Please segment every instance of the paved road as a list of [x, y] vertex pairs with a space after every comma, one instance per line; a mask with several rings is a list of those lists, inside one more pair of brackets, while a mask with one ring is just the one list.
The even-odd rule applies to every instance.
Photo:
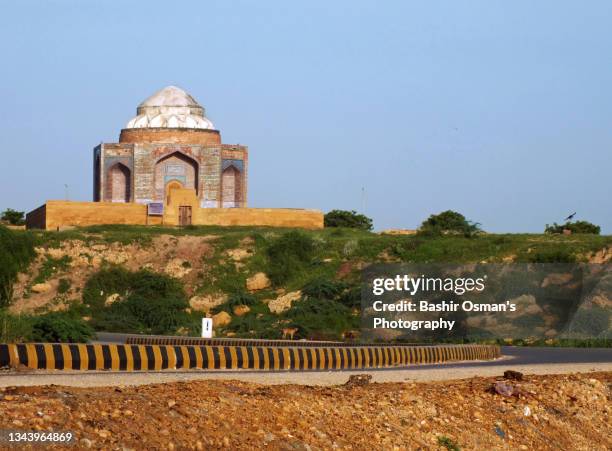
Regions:
[[0, 386], [35, 385], [105, 386], [130, 385], [139, 385], [155, 383], [212, 379], [237, 380], [267, 384], [335, 385], [345, 383], [351, 374], [371, 374], [374, 382], [430, 381], [495, 376], [499, 376], [508, 368], [528, 374], [552, 374], [603, 371], [612, 371], [612, 349], [576, 348], [502, 347], [503, 358], [493, 361], [474, 361], [432, 365], [416, 365], [408, 367], [365, 370], [279, 372], [234, 371], [175, 371], [122, 373], [118, 372], [63, 372], [57, 371], [10, 373], [0, 373]]

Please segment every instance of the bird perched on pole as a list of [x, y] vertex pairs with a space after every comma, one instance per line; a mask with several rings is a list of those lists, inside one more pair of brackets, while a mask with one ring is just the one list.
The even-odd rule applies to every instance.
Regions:
[[565, 218], [565, 221], [569, 221], [573, 219], [576, 214], [576, 212], [573, 213], [569, 215], [569, 216]]

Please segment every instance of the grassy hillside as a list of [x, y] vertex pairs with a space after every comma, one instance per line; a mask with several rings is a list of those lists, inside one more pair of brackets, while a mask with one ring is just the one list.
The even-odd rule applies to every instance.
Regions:
[[[86, 339], [93, 330], [197, 335], [203, 314], [222, 314], [229, 323], [217, 329], [218, 336], [233, 336], [281, 338], [283, 328], [297, 328], [296, 338], [340, 339], [343, 333], [359, 328], [360, 270], [371, 262], [560, 262], [587, 261], [604, 249], [612, 248], [612, 236], [585, 235], [483, 234], [468, 238], [461, 236], [426, 237], [378, 234], [350, 229], [332, 228], [316, 231], [264, 228], [189, 227], [181, 229], [175, 228], [128, 226], [98, 226], [59, 232], [10, 232], [13, 241], [36, 246], [36, 259], [13, 281], [11, 308], [0, 312], [0, 332], [2, 341], [56, 337], [65, 341]], [[270, 282], [255, 290], [247, 290], [247, 279], [258, 273], [264, 273]], [[63, 321], [61, 331], [53, 331], [60, 317]]]

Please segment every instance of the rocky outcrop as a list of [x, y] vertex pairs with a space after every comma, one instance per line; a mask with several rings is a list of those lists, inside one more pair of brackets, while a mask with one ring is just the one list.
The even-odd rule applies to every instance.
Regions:
[[256, 291], [271, 287], [271, 282], [267, 275], [262, 272], [260, 272], [247, 279], [246, 286], [247, 290], [252, 291]]
[[245, 305], [238, 305], [233, 308], [233, 311], [234, 315], [239, 316], [239, 317], [244, 315], [248, 313], [251, 310], [249, 306]]
[[35, 284], [31, 287], [31, 291], [37, 293], [44, 293], [49, 292], [52, 288], [51, 284], [47, 283], [39, 283]]
[[224, 303], [227, 301], [227, 295], [222, 294], [220, 295], [210, 295], [194, 296], [189, 299], [189, 305], [193, 310], [208, 313], [211, 309]]
[[217, 314], [212, 316], [213, 322], [213, 327], [215, 328], [224, 327], [230, 324], [231, 320], [232, 320], [231, 315], [224, 311], [222, 311]]
[[192, 271], [191, 265], [188, 261], [178, 258], [174, 258], [167, 263], [164, 269], [164, 272], [172, 277], [181, 279]]
[[278, 314], [282, 313], [291, 308], [293, 302], [298, 301], [302, 295], [302, 291], [293, 291], [295, 292], [290, 292], [275, 299], [267, 301], [269, 309], [273, 313]]
[[111, 305], [120, 299], [120, 295], [117, 293], [116, 293], [109, 295], [105, 300], [105, 306], [107, 306], [107, 307]]

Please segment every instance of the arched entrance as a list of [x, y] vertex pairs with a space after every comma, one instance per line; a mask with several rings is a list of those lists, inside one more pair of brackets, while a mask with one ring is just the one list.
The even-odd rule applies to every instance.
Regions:
[[179, 181], [175, 180], [172, 180], [166, 184], [165, 193], [166, 204], [169, 205], [171, 201], [171, 198], [172, 190], [177, 189], [183, 188], [183, 186]]
[[222, 173], [222, 206], [225, 208], [239, 207], [242, 199], [241, 173], [234, 165], [229, 165]]
[[[198, 163], [193, 159], [179, 152], [174, 152], [162, 158], [156, 163], [154, 175], [155, 201], [166, 201], [166, 196], [170, 186], [196, 190], [197, 195], [198, 185]], [[177, 183], [173, 185], [169, 185], [173, 182]]]
[[131, 194], [131, 172], [128, 167], [121, 163], [115, 163], [109, 170], [107, 174], [106, 195], [106, 200], [113, 202], [130, 202]]

